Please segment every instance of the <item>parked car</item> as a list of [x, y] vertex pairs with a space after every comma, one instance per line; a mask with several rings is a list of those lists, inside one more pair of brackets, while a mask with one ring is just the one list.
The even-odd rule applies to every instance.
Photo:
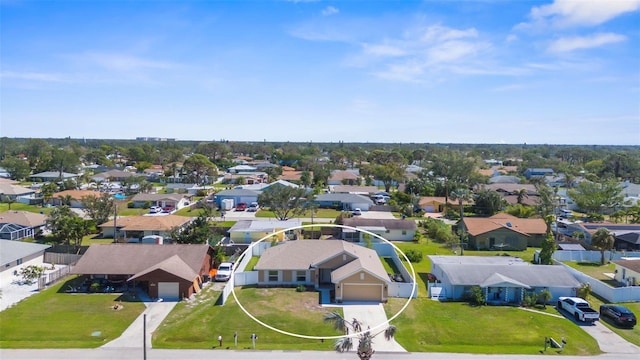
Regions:
[[558, 301], [557, 306], [558, 310], [562, 309], [566, 311], [574, 317], [576, 321], [589, 322], [594, 322], [599, 320], [599, 314], [596, 310], [592, 309], [587, 301], [581, 298], [575, 297], [560, 297]]
[[228, 281], [231, 276], [233, 269], [233, 265], [235, 264], [228, 262], [224, 262], [219, 265], [219, 266], [215, 275], [215, 281]]
[[164, 210], [159, 206], [152, 206], [149, 208], [149, 212], [153, 214], [158, 213], [160, 213]]
[[362, 212], [360, 208], [355, 208], [352, 213], [352, 214], [358, 216], [356, 215], [361, 215], [362, 213]]
[[610, 319], [617, 325], [621, 327], [627, 327], [632, 328], [637, 324], [637, 319], [635, 315], [632, 311], [627, 308], [623, 306], [611, 304], [605, 304], [600, 306], [600, 314], [601, 318], [606, 317]]
[[245, 211], [247, 208], [247, 204], [243, 202], [239, 202], [241, 203], [238, 203], [235, 209], [235, 211]]
[[256, 202], [252, 202], [247, 209], [247, 211], [251, 212], [255, 212], [258, 211], [259, 207], [258, 203]]

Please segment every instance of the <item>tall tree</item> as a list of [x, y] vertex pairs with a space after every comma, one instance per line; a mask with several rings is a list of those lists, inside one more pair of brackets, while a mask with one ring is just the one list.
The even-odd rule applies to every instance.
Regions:
[[102, 193], [99, 197], [93, 196], [88, 196], [82, 197], [81, 202], [83, 206], [88, 217], [95, 221], [96, 225], [102, 224], [108, 221], [114, 210], [114, 199], [110, 194], [106, 193]]
[[204, 206], [201, 210], [198, 216], [192, 221], [183, 227], [179, 228], [175, 228], [171, 230], [171, 237], [176, 243], [185, 244], [209, 244], [213, 239], [213, 233], [210, 226], [210, 217], [212, 216], [211, 209], [212, 208]]
[[51, 230], [54, 237], [66, 245], [73, 245], [79, 250], [83, 237], [89, 233], [89, 228], [87, 222], [77, 215], [66, 205], [62, 205], [53, 209], [46, 220], [47, 224]]
[[459, 208], [460, 214], [460, 219], [462, 220], [464, 216], [464, 203], [469, 201], [473, 199], [472, 194], [468, 189], [463, 188], [460, 188], [453, 190], [450, 195], [450, 198], [454, 201], [458, 201]]
[[569, 195], [580, 209], [586, 212], [593, 213], [602, 214], [604, 209], [609, 209], [621, 206], [624, 198], [620, 184], [615, 181], [608, 181], [600, 183], [587, 181], [581, 181], [575, 188], [567, 190]]
[[30, 175], [31, 169], [27, 161], [13, 157], [8, 157], [1, 161], [0, 164], [10, 175], [11, 179], [18, 180], [22, 180], [26, 178], [26, 177]]
[[474, 207], [477, 214], [482, 214], [488, 216], [494, 215], [496, 213], [502, 210], [505, 205], [505, 201], [504, 200], [499, 193], [494, 190], [487, 189], [483, 189], [477, 192], [475, 199], [475, 203]]
[[276, 218], [280, 220], [286, 220], [299, 215], [305, 212], [307, 203], [313, 200], [307, 197], [312, 195], [308, 194], [304, 188], [297, 188], [281, 185], [270, 186], [270, 187], [259, 195], [258, 200], [262, 207], [266, 207], [273, 212]]
[[203, 183], [207, 177], [217, 176], [217, 167], [205, 156], [201, 154], [194, 154], [185, 160], [183, 166], [183, 170], [187, 175], [187, 177], [199, 184]]
[[552, 256], [555, 250], [555, 243], [554, 238], [552, 233], [547, 233], [541, 245], [541, 250], [539, 254], [539, 260], [540, 264], [547, 265], [552, 265], [553, 263]]
[[593, 234], [591, 244], [601, 252], [601, 265], [605, 265], [605, 259], [604, 252], [613, 248], [614, 242], [614, 236], [610, 233], [608, 229], [604, 228], [600, 228]]

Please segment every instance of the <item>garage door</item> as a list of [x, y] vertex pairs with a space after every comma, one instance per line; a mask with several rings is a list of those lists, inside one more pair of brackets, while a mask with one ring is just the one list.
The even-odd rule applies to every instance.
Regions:
[[382, 285], [378, 284], [343, 284], [343, 301], [373, 301], [378, 302], [382, 301]]
[[158, 282], [158, 297], [166, 301], [169, 300], [179, 300], [179, 283], [175, 282]]

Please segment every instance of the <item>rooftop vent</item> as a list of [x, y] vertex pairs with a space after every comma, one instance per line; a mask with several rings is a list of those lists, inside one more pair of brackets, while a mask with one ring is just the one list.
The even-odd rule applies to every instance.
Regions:
[[507, 227], [512, 227], [512, 226], [511, 222], [508, 222], [506, 223]]

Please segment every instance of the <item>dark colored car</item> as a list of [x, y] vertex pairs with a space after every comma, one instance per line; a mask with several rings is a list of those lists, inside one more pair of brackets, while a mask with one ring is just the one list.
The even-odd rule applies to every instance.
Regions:
[[600, 305], [600, 314], [601, 318], [604, 317], [611, 319], [614, 323], [621, 327], [627, 327], [632, 328], [637, 324], [637, 319], [633, 312], [631, 312], [628, 308], [618, 305], [607, 304], [609, 305]]
[[245, 211], [247, 208], [247, 204], [245, 202], [242, 202], [238, 203], [235, 209], [235, 211]]

